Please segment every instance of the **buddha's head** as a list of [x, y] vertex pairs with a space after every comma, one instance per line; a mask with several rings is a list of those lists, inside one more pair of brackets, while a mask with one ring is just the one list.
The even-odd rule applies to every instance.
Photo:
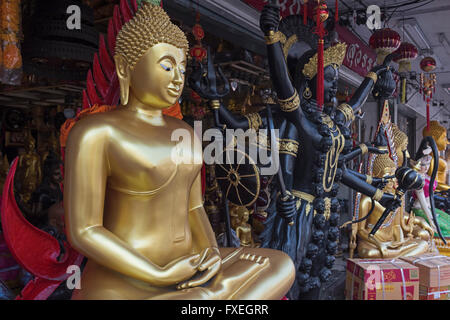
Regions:
[[430, 127], [428, 131], [426, 126], [423, 130], [423, 137], [431, 136], [435, 140], [438, 150], [441, 151], [445, 150], [448, 144], [450, 144], [450, 143], [447, 138], [447, 132], [446, 128], [441, 125], [438, 121], [430, 121]]
[[247, 208], [242, 206], [232, 206], [230, 210], [231, 224], [234, 229], [238, 227], [242, 222], [247, 222], [249, 218], [249, 212]]
[[398, 166], [402, 166], [403, 165], [404, 159], [403, 152], [406, 151], [406, 154], [408, 158], [409, 156], [409, 152], [407, 151], [408, 143], [408, 138], [406, 134], [402, 131], [401, 131], [397, 125], [393, 124], [392, 126], [393, 132], [394, 137], [393, 137], [396, 150], [398, 158]]
[[27, 135], [26, 144], [26, 150], [27, 152], [31, 152], [35, 151], [35, 145], [36, 143], [34, 137], [30, 134], [32, 133], [28, 133]]
[[188, 49], [188, 42], [184, 32], [171, 22], [169, 17], [163, 9], [158, 6], [145, 2], [133, 18], [125, 24], [118, 34], [116, 44], [114, 59], [120, 84], [121, 102], [124, 106], [128, 103], [130, 94], [143, 104], [162, 109], [169, 107], [176, 103], [181, 96], [185, 81], [186, 57]]
[[241, 223], [245, 223], [248, 222], [250, 214], [249, 210], [245, 207], [241, 207], [244, 208], [239, 211], [239, 216]]
[[[388, 154], [384, 154], [382, 155], [378, 155], [375, 160], [373, 166], [373, 176], [377, 178], [381, 178], [395, 175], [396, 169], [397, 169], [394, 161], [390, 158]], [[397, 184], [396, 179], [390, 179], [383, 190], [390, 193], [394, 193], [396, 188], [397, 188]]]

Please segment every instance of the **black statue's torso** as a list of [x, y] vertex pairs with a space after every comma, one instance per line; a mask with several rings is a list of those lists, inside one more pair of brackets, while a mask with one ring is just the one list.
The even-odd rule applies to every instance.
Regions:
[[[297, 130], [293, 134], [287, 130], [284, 138], [296, 140], [300, 143], [297, 158], [287, 159], [287, 162], [295, 161], [294, 165], [292, 184], [292, 189], [304, 192], [310, 194], [314, 194], [313, 183], [316, 178], [317, 168], [322, 168], [326, 177], [322, 180], [325, 191], [329, 192], [334, 182], [340, 153], [342, 152], [344, 139], [338, 127], [333, 121], [331, 117], [322, 112], [320, 116], [328, 125], [322, 122], [312, 121], [306, 112], [301, 111], [303, 116], [299, 118], [299, 122], [293, 122]], [[319, 131], [321, 126], [327, 126], [334, 142], [328, 152], [323, 152], [321, 144], [323, 137]]]

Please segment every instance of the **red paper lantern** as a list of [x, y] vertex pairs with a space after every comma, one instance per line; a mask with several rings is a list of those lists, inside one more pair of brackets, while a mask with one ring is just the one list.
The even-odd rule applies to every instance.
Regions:
[[401, 38], [399, 34], [395, 31], [389, 28], [383, 28], [385, 29], [380, 29], [374, 32], [369, 41], [370, 47], [376, 51], [377, 55], [377, 62], [380, 66], [383, 62], [385, 57], [399, 48], [401, 44]]
[[406, 72], [411, 71], [411, 61], [415, 60], [417, 58], [418, 54], [418, 49], [412, 44], [404, 41], [396, 51], [397, 56], [393, 61], [399, 64], [399, 72]]
[[207, 55], [207, 50], [200, 45], [196, 45], [190, 49], [190, 55], [198, 61], [202, 61]]
[[434, 58], [430, 57], [425, 57], [420, 63], [420, 68], [425, 72], [429, 72], [433, 71], [436, 67], [436, 61]]
[[205, 35], [205, 33], [201, 25], [199, 24], [195, 24], [192, 29], [192, 32], [196, 40], [199, 41], [203, 39]]

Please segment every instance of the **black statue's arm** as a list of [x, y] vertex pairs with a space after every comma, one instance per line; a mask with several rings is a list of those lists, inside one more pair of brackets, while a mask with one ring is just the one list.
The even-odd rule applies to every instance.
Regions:
[[279, 34], [278, 29], [280, 18], [280, 9], [278, 5], [271, 4], [264, 6], [260, 19], [260, 26], [265, 36], [267, 48], [269, 67], [272, 84], [278, 97], [278, 101], [282, 110], [289, 113], [289, 120], [300, 124], [302, 113], [299, 107], [300, 103], [299, 94], [295, 89], [291, 82], [284, 54], [280, 40], [280, 32]]
[[395, 198], [393, 194], [386, 193], [362, 180], [352, 173], [352, 172], [345, 168], [343, 168], [342, 183], [354, 190], [372, 198], [378, 201], [381, 205], [385, 207]]
[[292, 97], [295, 93], [295, 90], [290, 80], [289, 74], [280, 41], [276, 43], [267, 45], [267, 49], [269, 65], [271, 80], [278, 97], [278, 99], [285, 100]]
[[375, 84], [375, 77], [372, 71], [367, 78], [366, 76], [363, 81], [348, 103], [344, 103], [338, 106], [336, 113], [335, 120], [338, 125], [349, 125], [354, 119], [354, 114], [359, 111], [362, 106], [366, 101], [370, 93], [373, 89]]
[[370, 72], [366, 76], [361, 84], [353, 95], [348, 103], [341, 104], [337, 109], [335, 120], [339, 125], [349, 125], [354, 119], [354, 114], [359, 111], [367, 99], [369, 95], [376, 86], [378, 98], [386, 98], [392, 95], [395, 90], [395, 81], [393, 80], [392, 73], [388, 70], [390, 69], [389, 65], [395, 56], [394, 54], [390, 54], [385, 59], [382, 65], [378, 65], [372, 68]]
[[371, 185], [373, 185], [373, 179], [381, 180], [378, 178], [372, 178], [372, 177], [365, 174], [360, 173], [350, 169], [346, 169], [347, 171], [361, 180], [366, 182]]
[[348, 103], [352, 108], [354, 112], [357, 112], [362, 106], [366, 101], [375, 84], [376, 83], [372, 77], [370, 77], [366, 76], [363, 81], [354, 94]]
[[361, 180], [366, 182], [371, 185], [378, 188], [382, 188], [387, 183], [390, 178], [394, 178], [394, 176], [389, 177], [379, 178], [374, 177], [364, 174], [360, 173], [350, 169], [346, 169], [347, 171]]
[[[298, 137], [298, 133], [296, 127], [292, 123], [288, 122], [285, 130], [281, 140], [279, 152], [280, 154], [280, 165], [283, 176], [284, 182], [285, 182], [286, 190], [291, 191], [293, 187], [294, 183], [294, 172], [295, 164], [298, 154], [299, 150]], [[286, 144], [290, 144], [290, 148], [286, 148]]]
[[[298, 137], [296, 128], [292, 123], [288, 122], [286, 128], [281, 137], [279, 145], [280, 146], [279, 150], [280, 168], [282, 175], [284, 187], [288, 194], [287, 197], [282, 195], [281, 189], [276, 202], [277, 214], [286, 220], [291, 226], [297, 213], [296, 204], [297, 202], [295, 197], [291, 194], [294, 184], [295, 177], [294, 172], [296, 165], [296, 161], [298, 150]], [[291, 145], [287, 147], [286, 143], [290, 143]], [[297, 148], [293, 147], [295, 144]]]
[[263, 8], [260, 18], [260, 27], [265, 36], [267, 47], [268, 59], [271, 78], [273, 86], [279, 99], [284, 100], [294, 96], [295, 90], [291, 83], [284, 55], [279, 36], [280, 34], [278, 30], [280, 19], [280, 9], [279, 5], [270, 3]]
[[[234, 114], [225, 107], [222, 102], [220, 102], [220, 106], [218, 110], [219, 119], [219, 123], [224, 124], [225, 124], [227, 128], [236, 129], [240, 129], [238, 128], [245, 130], [249, 129], [249, 125], [248, 118], [244, 116], [238, 116]], [[216, 121], [217, 123], [217, 119], [215, 119]], [[218, 123], [215, 124], [218, 125]]]
[[[268, 128], [267, 119], [267, 109], [264, 109], [258, 112], [251, 113], [244, 116], [235, 115], [220, 101], [220, 106], [217, 110], [218, 120], [215, 121], [225, 125], [227, 128], [234, 129], [240, 129], [247, 130], [250, 128], [257, 130], [261, 129]], [[280, 109], [278, 105], [271, 105], [273, 115], [275, 116], [280, 113]], [[283, 124], [279, 128], [282, 133]]]
[[352, 151], [342, 157], [344, 157], [344, 162], [347, 162], [352, 160], [361, 155], [365, 155], [367, 153], [384, 154], [388, 152], [388, 151], [383, 149], [379, 149], [376, 147], [368, 146], [365, 144], [360, 144], [360, 145], [353, 149], [352, 150]]

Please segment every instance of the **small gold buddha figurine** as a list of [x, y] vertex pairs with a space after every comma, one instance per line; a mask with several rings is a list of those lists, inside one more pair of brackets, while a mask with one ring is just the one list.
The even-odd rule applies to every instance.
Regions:
[[236, 230], [236, 234], [240, 241], [240, 245], [244, 247], [255, 247], [255, 243], [253, 239], [252, 231], [252, 227], [248, 222], [250, 214], [249, 210], [245, 207], [241, 207], [246, 210], [240, 210], [238, 211], [238, 215], [239, 223], [235, 230]]
[[[441, 125], [438, 121], [430, 121], [430, 126], [429, 131], [426, 126], [423, 130], [423, 137], [430, 136], [435, 140], [437, 147], [439, 151], [444, 151], [450, 143], [447, 138], [447, 132], [446, 128]], [[439, 191], [447, 191], [450, 187], [447, 183], [446, 179], [447, 173], [447, 163], [445, 159], [441, 158], [440, 157], [438, 170], [437, 179], [438, 184], [436, 190]], [[428, 175], [432, 176], [431, 175], [434, 165], [433, 166], [434, 161], [432, 160]]]
[[242, 206], [232, 206], [230, 210], [230, 221], [231, 227], [235, 230], [236, 234], [240, 241], [240, 245], [244, 247], [255, 247], [255, 243], [253, 237], [252, 226], [248, 222], [250, 215], [250, 211], [246, 207]]
[[[375, 200], [374, 211], [367, 220], [363, 221], [358, 224], [357, 238], [357, 251], [360, 258], [382, 258], [386, 259], [404, 256], [418, 255], [429, 251], [433, 232], [430, 226], [422, 219], [417, 218], [413, 215], [405, 216], [402, 207], [389, 215], [381, 227], [373, 237], [369, 237], [370, 232], [384, 211], [386, 209]], [[394, 175], [397, 167], [387, 153], [383, 155], [378, 155], [374, 161], [373, 176], [379, 178]], [[370, 197], [362, 196], [360, 204], [360, 216], [365, 217], [369, 213], [372, 204]], [[383, 191], [395, 194], [396, 180], [389, 180]]]
[[234, 231], [239, 225], [240, 219], [239, 215], [239, 211], [243, 209], [244, 207], [233, 205], [231, 205], [230, 208], [229, 212], [230, 216], [230, 221], [231, 227]]
[[121, 106], [113, 111], [88, 116], [76, 123], [69, 135], [66, 150], [64, 201], [68, 239], [72, 246], [89, 259], [81, 278], [81, 289], [74, 291], [72, 299], [281, 299], [293, 284], [295, 273], [294, 265], [288, 256], [281, 251], [249, 248], [219, 248], [204, 208], [201, 187], [201, 163], [179, 163], [173, 159], [174, 150], [201, 160], [201, 151], [171, 140], [173, 131], [183, 129], [196, 139], [192, 128], [181, 120], [162, 115], [162, 110], [176, 103], [181, 95], [185, 80], [186, 57], [188, 49], [187, 39], [181, 30], [170, 22], [168, 15], [158, 6], [143, 2], [135, 17], [124, 25], [117, 38], [115, 56], [116, 69], [120, 84]]
[[35, 150], [35, 140], [29, 131], [26, 136], [25, 149], [25, 153], [21, 154], [18, 160], [18, 167], [17, 171], [18, 173], [17, 180], [20, 186], [20, 194], [23, 204], [27, 204], [30, 200], [32, 194], [40, 183], [42, 178], [41, 160], [39, 156]]

